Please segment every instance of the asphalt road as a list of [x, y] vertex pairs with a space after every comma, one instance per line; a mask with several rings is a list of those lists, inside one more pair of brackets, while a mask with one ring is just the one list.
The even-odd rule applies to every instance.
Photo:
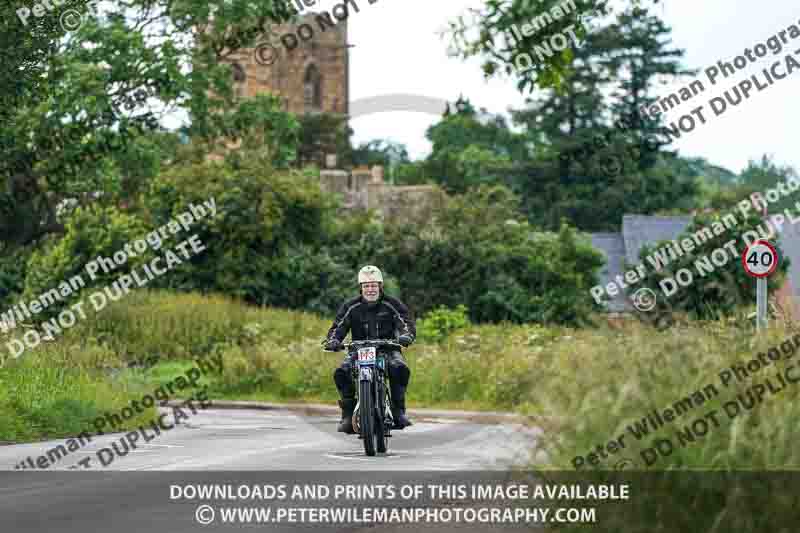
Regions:
[[[238, 531], [260, 527], [253, 524], [199, 525], [194, 514], [198, 503], [169, 497], [171, 486], [189, 482], [270, 484], [298, 482], [314, 483], [354, 476], [346, 482], [416, 483], [448, 479], [459, 473], [479, 471], [500, 471], [528, 462], [536, 432], [518, 424], [483, 424], [457, 419], [415, 417], [415, 425], [402, 431], [393, 431], [387, 454], [365, 457], [360, 439], [336, 432], [336, 414], [306, 415], [288, 411], [228, 410], [211, 409], [199, 412], [186, 421], [146, 443], [140, 442], [125, 455], [105, 453], [107, 466], [100, 465], [99, 450], [112, 450], [115, 442], [121, 451], [120, 434], [99, 436], [45, 469], [14, 470], [15, 466], [30, 456], [33, 461], [65, 440], [0, 447], [0, 531], [116, 531]], [[309, 526], [277, 524], [269, 527], [276, 531], [295, 531]], [[90, 456], [92, 468], [73, 467]], [[385, 532], [404, 527], [385, 525]], [[488, 531], [485, 524], [474, 530]]]

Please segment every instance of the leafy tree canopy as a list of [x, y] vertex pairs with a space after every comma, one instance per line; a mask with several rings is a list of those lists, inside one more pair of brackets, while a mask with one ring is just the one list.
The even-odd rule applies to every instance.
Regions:
[[[540, 45], [543, 38], [556, 33], [566, 34], [567, 27], [572, 25], [577, 36], [582, 40], [586, 37], [588, 29], [580, 15], [585, 13], [592, 14], [594, 21], [612, 13], [611, 1], [607, 0], [573, 0], [577, 8], [550, 22], [544, 30], [527, 35], [520, 34], [521, 42], [517, 43], [501, 36], [509, 34], [514, 26], [519, 28], [545, 13], [553, 13], [553, 9], [562, 4], [563, 0], [487, 0], [481, 8], [471, 9], [465, 14], [450, 22], [448, 30], [443, 32], [443, 37], [449, 40], [451, 55], [463, 58], [479, 57], [483, 60], [482, 69], [487, 78], [506, 74], [517, 80], [518, 90], [532, 92], [534, 88], [559, 87], [572, 68], [573, 51], [571, 47], [557, 51], [523, 70], [517, 70], [517, 57], [522, 52], [533, 50], [535, 45]], [[660, 0], [629, 0], [629, 6], [634, 7], [658, 4]]]
[[[15, 14], [16, 3], [5, 3], [0, 21], [3, 66], [0, 72], [0, 123], [0, 241], [7, 245], [24, 245], [52, 232], [65, 231], [57, 215], [57, 206], [64, 198], [77, 198], [81, 204], [97, 201], [97, 191], [103, 191], [105, 202], [114, 199], [115, 192], [126, 190], [122, 179], [150, 142], [143, 138], [164, 130], [161, 119], [168, 113], [181, 111], [189, 118], [181, 135], [215, 147], [238, 141], [250, 135], [273, 138], [276, 142], [267, 145], [278, 152], [276, 161], [292, 159], [292, 126], [276, 135], [274, 102], [266, 96], [236, 106], [231, 84], [231, 66], [225, 62], [239, 49], [251, 46], [270, 32], [273, 24], [285, 19], [272, 0], [126, 0], [103, 3], [101, 11], [93, 16], [86, 0], [64, 0], [57, 9], [46, 11], [42, 17], [30, 17], [26, 26]], [[79, 30], [65, 34], [58, 17], [68, 8], [88, 15]], [[142, 168], [155, 170], [158, 152], [146, 160]], [[129, 177], [141, 180], [134, 170]]]

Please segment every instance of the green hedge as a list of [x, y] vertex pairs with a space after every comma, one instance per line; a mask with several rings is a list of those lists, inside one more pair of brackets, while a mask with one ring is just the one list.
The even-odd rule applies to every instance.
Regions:
[[[223, 294], [257, 305], [333, 314], [345, 299], [357, 294], [356, 273], [363, 264], [376, 264], [384, 271], [387, 291], [403, 299], [418, 317], [440, 306], [467, 306], [470, 320], [477, 322], [546, 322], [576, 324], [584, 322], [593, 306], [589, 291], [603, 257], [566, 224], [560, 233], [538, 233], [520, 215], [518, 198], [504, 187], [481, 188], [447, 199], [444, 206], [423, 223], [407, 223], [401, 220], [385, 224], [369, 213], [343, 213], [321, 190], [317, 178], [307, 173], [273, 170], [267, 160], [255, 158], [226, 162], [181, 163], [151, 180], [137, 204], [125, 208], [97, 205], [79, 208], [68, 218], [64, 235], [51, 237], [34, 252], [26, 264], [24, 298], [34, 298], [75, 275], [82, 275], [89, 286], [104, 287], [190, 237], [195, 234], [206, 248], [148, 283], [148, 288]], [[190, 208], [214, 199], [216, 214], [194, 222], [189, 230], [168, 237], [160, 250], [150, 249], [114, 271], [91, 281], [83, 269], [99, 255], [109, 257], [129, 243], [146, 236]], [[19, 283], [20, 272], [7, 263], [0, 273], [7, 272], [9, 294]]]
[[450, 198], [425, 226], [411, 227], [402, 224], [388, 228], [383, 258], [388, 271], [400, 273], [401, 290], [417, 313], [424, 313], [441, 305], [452, 307], [462, 304], [468, 306], [470, 319], [476, 322], [555, 322], [574, 324], [586, 321], [593, 308], [589, 294], [596, 273], [603, 263], [602, 255], [565, 223], [558, 234], [537, 232], [520, 216], [518, 198], [504, 187], [480, 187], [463, 195]]

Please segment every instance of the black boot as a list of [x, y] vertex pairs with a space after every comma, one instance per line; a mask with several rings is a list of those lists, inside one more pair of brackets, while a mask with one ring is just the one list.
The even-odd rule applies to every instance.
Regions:
[[339, 401], [338, 403], [342, 411], [342, 418], [337, 429], [338, 432], [343, 432], [347, 434], [355, 434], [352, 424], [352, 416], [354, 412], [356, 404], [356, 400], [352, 398], [350, 399], [344, 399]]
[[391, 388], [392, 390], [392, 414], [394, 421], [393, 429], [397, 429], [401, 430], [412, 425], [411, 420], [405, 415], [405, 392], [406, 388], [402, 386], [393, 384]]

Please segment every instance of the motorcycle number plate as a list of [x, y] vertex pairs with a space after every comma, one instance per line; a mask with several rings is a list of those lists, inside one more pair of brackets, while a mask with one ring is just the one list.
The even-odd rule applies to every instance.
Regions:
[[358, 359], [361, 364], [367, 363], [366, 364], [374, 363], [376, 358], [376, 347], [369, 347], [365, 348], [358, 348]]

